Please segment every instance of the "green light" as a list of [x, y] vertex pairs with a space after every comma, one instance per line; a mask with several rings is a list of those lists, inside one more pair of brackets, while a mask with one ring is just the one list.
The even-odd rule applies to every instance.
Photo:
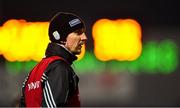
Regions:
[[37, 63], [36, 61], [28, 61], [30, 62], [25, 62], [24, 65], [24, 71], [29, 73]]
[[93, 73], [93, 72], [97, 73], [102, 72], [105, 66], [105, 63], [98, 60], [96, 58], [93, 54], [87, 51], [86, 52], [84, 57], [82, 57], [84, 58], [78, 61], [75, 61], [74, 64], [76, 70], [77, 68], [77, 72], [82, 73]]
[[159, 60], [158, 64], [159, 62], [158, 67], [159, 71], [165, 74], [167, 74], [173, 71], [177, 68], [178, 60], [178, 52], [177, 48], [178, 49], [176, 45], [173, 41], [169, 40], [166, 40], [162, 41], [159, 45], [158, 49], [159, 55]]
[[22, 62], [17, 62], [19, 61], [13, 62], [8, 62], [7, 60], [5, 65], [7, 70], [7, 72], [8, 72], [12, 74], [17, 74], [22, 72], [22, 67], [23, 69], [22, 65]]
[[[173, 41], [169, 40], [164, 40], [160, 42], [154, 41], [150, 41], [144, 44], [143, 47], [141, 56], [136, 60], [134, 61], [115, 61], [115, 60], [104, 62], [100, 61], [96, 58], [92, 52], [90, 52], [86, 51], [85, 55], [81, 60], [77, 61], [74, 62], [74, 67], [75, 71], [81, 74], [91, 73], [95, 73], [97, 74], [103, 72], [111, 72], [116, 73], [125, 72], [129, 72], [135, 74], [143, 73], [154, 74], [169, 74], [173, 72], [174, 72], [178, 65], [178, 48], [176, 44]], [[21, 71], [29, 72], [38, 63], [34, 61], [29, 61], [31, 62], [6, 62], [6, 68], [9, 72], [15, 74], [23, 72]]]
[[24, 71], [29, 73], [32, 69], [32, 68], [38, 63], [34, 61], [24, 62], [20, 62], [18, 61], [14, 62], [10, 62], [6, 61], [6, 68], [9, 73], [16, 74], [23, 72], [24, 72]]
[[157, 70], [157, 43], [153, 41], [151, 41], [147, 43], [143, 46], [142, 54], [138, 60], [139, 63], [140, 61], [140, 68], [143, 70], [141, 71], [145, 71], [149, 73], [153, 73], [152, 74], [156, 72]]
[[113, 60], [114, 61], [110, 61], [106, 64], [108, 64], [108, 69], [109, 67], [111, 71], [116, 73], [117, 72], [119, 71], [116, 70], [121, 70], [119, 72], [122, 72], [127, 71], [127, 62], [121, 62]]
[[136, 61], [128, 62], [128, 69], [130, 73], [136, 74], [141, 72], [140, 68], [140, 64], [139, 64], [138, 60], [134, 60]]
[[128, 61], [121, 61], [123, 62], [115, 61], [111, 61], [109, 62], [107, 67], [109, 67], [111, 72], [116, 73], [125, 72], [129, 72], [135, 74], [141, 71], [139, 71], [139, 66], [137, 62], [135, 61], [130, 62]]

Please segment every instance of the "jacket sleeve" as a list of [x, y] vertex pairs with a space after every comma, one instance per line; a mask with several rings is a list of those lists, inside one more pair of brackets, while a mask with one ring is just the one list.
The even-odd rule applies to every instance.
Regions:
[[25, 107], [25, 101], [24, 96], [21, 96], [20, 99], [19, 107]]
[[41, 104], [45, 104], [43, 106], [51, 107], [55, 107], [64, 106], [65, 102], [66, 103], [68, 95], [69, 89], [68, 71], [68, 66], [66, 64], [62, 63], [59, 64], [55, 66], [52, 67], [54, 68], [51, 68], [47, 75], [47, 79], [44, 84], [43, 95], [43, 103]]
[[26, 107], [25, 102], [25, 95], [24, 97], [25, 85], [27, 80], [29, 76], [29, 73], [28, 75], [25, 79], [22, 86], [22, 91], [20, 99], [19, 107]]

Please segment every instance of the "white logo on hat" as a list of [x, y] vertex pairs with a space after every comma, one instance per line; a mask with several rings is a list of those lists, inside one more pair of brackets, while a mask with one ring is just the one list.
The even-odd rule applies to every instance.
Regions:
[[53, 34], [54, 38], [57, 40], [61, 39], [60, 38], [60, 33], [59, 35], [58, 31], [54, 31]]
[[77, 18], [72, 20], [69, 22], [69, 23], [72, 28], [74, 26], [81, 23], [81, 21]]

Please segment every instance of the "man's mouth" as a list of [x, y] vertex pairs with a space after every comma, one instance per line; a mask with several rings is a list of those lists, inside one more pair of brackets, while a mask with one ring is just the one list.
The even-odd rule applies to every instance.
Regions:
[[78, 45], [80, 46], [77, 48], [81, 49], [82, 47], [82, 45]]
[[79, 46], [79, 48], [82, 48], [83, 44], [84, 43], [80, 43]]

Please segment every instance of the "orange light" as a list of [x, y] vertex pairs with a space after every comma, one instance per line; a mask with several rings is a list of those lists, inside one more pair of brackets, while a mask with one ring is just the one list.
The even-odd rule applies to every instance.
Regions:
[[[43, 56], [44, 56], [46, 48], [49, 42], [48, 31], [49, 22], [28, 22], [24, 20], [19, 20], [11, 19], [4, 23], [2, 27], [0, 27], [0, 54], [4, 56], [8, 61], [27, 61], [31, 60], [40, 61]], [[83, 56], [82, 53], [79, 57], [80, 60]], [[85, 50], [85, 49], [86, 48], [82, 49]], [[86, 51], [81, 51], [84, 52]]]
[[99, 59], [103, 61], [106, 61], [115, 59], [121, 61], [126, 60], [131, 61], [136, 59], [140, 56], [142, 48], [141, 37], [141, 28], [139, 24], [135, 20], [131, 19], [124, 19], [113, 20], [105, 19], [101, 19], [94, 23], [92, 31], [94, 42], [94, 50], [95, 56]]

